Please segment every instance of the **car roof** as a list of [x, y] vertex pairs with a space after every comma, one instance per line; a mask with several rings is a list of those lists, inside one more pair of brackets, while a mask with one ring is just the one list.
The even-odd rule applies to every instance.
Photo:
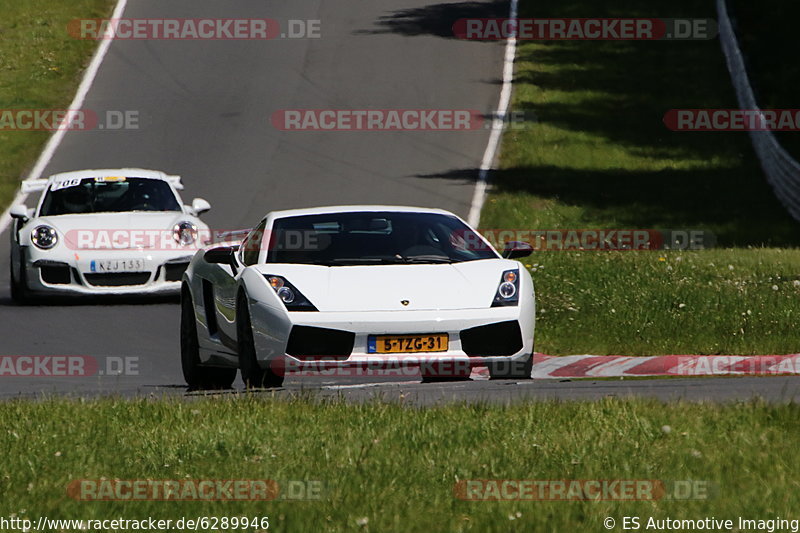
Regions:
[[329, 206], [287, 210], [273, 211], [267, 214], [268, 217], [279, 218], [307, 215], [358, 212], [396, 212], [419, 213], [428, 213], [455, 216], [453, 213], [442, 209], [405, 206], [379, 205], [340, 205], [338, 206]]

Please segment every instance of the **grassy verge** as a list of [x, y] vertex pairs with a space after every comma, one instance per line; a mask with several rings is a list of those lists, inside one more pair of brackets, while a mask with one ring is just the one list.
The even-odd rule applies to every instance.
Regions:
[[655, 355], [668, 354], [751, 354], [796, 353], [800, 345], [796, 325], [800, 317], [800, 253], [771, 248], [767, 250], [714, 250], [702, 252], [543, 252], [530, 260], [537, 291], [537, 320], [536, 343], [538, 352], [556, 354], [573, 354], [577, 353]]
[[[690, 42], [524, 42], [518, 49], [513, 109], [535, 113], [537, 121], [505, 133], [500, 169], [492, 175], [493, 188], [480, 222], [485, 229], [685, 228], [712, 231], [717, 237], [720, 249], [690, 252], [541, 252], [529, 259], [539, 294], [537, 349], [546, 353], [648, 354], [671, 353], [795, 353], [800, 345], [800, 337], [795, 326], [800, 306], [798, 280], [800, 228], [782, 209], [764, 180], [745, 133], [672, 133], [662, 122], [663, 113], [672, 108], [728, 108], [736, 104], [718, 41]], [[552, 17], [715, 17], [714, 1], [659, 0], [645, 4], [631, 0], [616, 1], [613, 8], [585, 0], [570, 2], [522, 2], [521, 16]]]
[[[663, 404], [647, 401], [576, 403], [537, 403], [509, 408], [453, 406], [420, 410], [395, 405], [293, 402], [247, 399], [206, 399], [196, 402], [137, 400], [0, 402], [0, 446], [14, 461], [7, 464], [0, 482], [0, 515], [59, 518], [170, 518], [231, 515], [270, 516], [270, 531], [542, 531], [603, 530], [602, 520], [609, 515], [620, 521], [623, 516], [696, 518], [708, 515], [733, 519], [746, 512], [746, 518], [792, 517], [800, 502], [800, 464], [789, 455], [800, 427], [798, 407], [751, 403], [734, 406]], [[326, 486], [317, 501], [229, 502], [76, 501], [66, 496], [66, 487], [73, 479], [241, 479], [322, 480]], [[472, 479], [613, 479], [702, 480], [714, 486], [707, 500], [675, 501], [467, 502], [453, 498], [454, 482]]]
[[[0, 110], [31, 109], [64, 109], [69, 105], [79, 82], [81, 71], [87, 63], [95, 47], [96, 42], [73, 39], [66, 34], [68, 21], [78, 18], [97, 18], [109, 15], [114, 0], [24, 0], [0, 0]], [[11, 201], [21, 178], [29, 168], [51, 133], [45, 132], [0, 130], [0, 206], [4, 207]]]

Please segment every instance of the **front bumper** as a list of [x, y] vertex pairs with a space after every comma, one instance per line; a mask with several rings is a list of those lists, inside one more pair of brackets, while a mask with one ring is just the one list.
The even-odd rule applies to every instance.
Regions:
[[[522, 301], [519, 307], [504, 307], [481, 309], [361, 312], [288, 312], [258, 303], [251, 303], [250, 309], [258, 359], [264, 367], [278, 357], [295, 366], [310, 361], [324, 361], [327, 366], [352, 366], [381, 361], [401, 361], [406, 364], [429, 362], [473, 362], [477, 359], [485, 361], [525, 361], [533, 354], [534, 320], [534, 303]], [[369, 336], [378, 335], [407, 335], [445, 332], [450, 339], [447, 351], [394, 354], [368, 353]], [[296, 327], [319, 328], [352, 334], [352, 348], [348, 353], [333, 354], [292, 353], [290, 340]], [[500, 355], [477, 352], [464, 344], [463, 331], [484, 326], [511, 323], [518, 327], [520, 345], [518, 350]], [[497, 345], [503, 344], [503, 339], [497, 339]], [[470, 346], [475, 347], [474, 335]]]
[[[116, 250], [83, 251], [65, 257], [65, 254], [53, 254], [31, 247], [22, 248], [27, 285], [32, 294], [53, 295], [162, 295], [179, 293], [182, 276], [192, 256], [180, 251]], [[133, 260], [141, 263], [134, 271], [123, 270], [108, 272], [98, 268], [99, 262], [109, 262], [120, 263]]]

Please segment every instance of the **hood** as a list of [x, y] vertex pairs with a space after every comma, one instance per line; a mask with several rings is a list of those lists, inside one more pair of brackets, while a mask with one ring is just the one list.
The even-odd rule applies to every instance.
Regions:
[[151, 249], [169, 245], [173, 226], [180, 221], [191, 221], [201, 230], [206, 228], [196, 218], [181, 212], [134, 212], [60, 215], [36, 219], [30, 227], [42, 224], [50, 225], [58, 231], [59, 235], [70, 248], [75, 250], [132, 249]]
[[499, 259], [489, 259], [455, 264], [340, 266], [332, 267], [308, 265], [270, 264], [259, 265], [257, 269], [263, 274], [271, 274], [283, 276], [321, 311], [340, 312], [476, 309], [490, 307], [503, 271], [519, 267], [516, 262]]

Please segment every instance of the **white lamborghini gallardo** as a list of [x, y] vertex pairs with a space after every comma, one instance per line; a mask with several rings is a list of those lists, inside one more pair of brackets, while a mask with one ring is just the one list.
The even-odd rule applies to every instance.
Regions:
[[363, 365], [393, 357], [406, 357], [418, 363], [423, 378], [438, 379], [425, 362], [477, 362], [488, 367], [492, 378], [530, 378], [533, 349], [535, 297], [531, 275], [515, 258], [532, 253], [528, 243], [507, 243], [502, 257], [489, 243], [457, 216], [444, 210], [385, 206], [343, 206], [271, 212], [237, 245], [198, 250], [184, 274], [182, 292], [181, 351], [183, 374], [190, 388], [226, 388], [232, 385], [238, 368], [247, 387], [281, 386], [287, 362], [298, 366], [307, 361], [322, 361], [340, 368]]

